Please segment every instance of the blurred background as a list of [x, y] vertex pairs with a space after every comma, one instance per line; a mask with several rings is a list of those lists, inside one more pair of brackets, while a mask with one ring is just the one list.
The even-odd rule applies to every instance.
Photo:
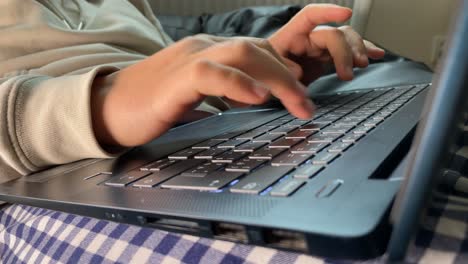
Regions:
[[240, 8], [254, 6], [305, 5], [312, 3], [333, 3], [354, 9], [354, 14], [350, 23], [361, 35], [398, 55], [422, 62], [431, 68], [435, 69], [444, 48], [450, 22], [456, 7], [456, 0], [150, 0], [156, 13], [162, 15], [172, 15], [195, 16], [206, 14], [215, 14], [234, 10]]

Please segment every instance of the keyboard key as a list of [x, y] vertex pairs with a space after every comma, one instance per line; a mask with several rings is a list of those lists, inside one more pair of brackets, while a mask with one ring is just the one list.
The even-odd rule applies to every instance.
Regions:
[[361, 134], [361, 135], [365, 134], [369, 132], [374, 128], [372, 127], [360, 126], [358, 127], [352, 131], [352, 133], [357, 134]]
[[292, 126], [303, 126], [311, 122], [311, 120], [307, 120], [297, 119], [292, 121], [288, 123], [287, 124], [287, 125]]
[[287, 134], [296, 129], [298, 128], [296, 127], [282, 126], [268, 132], [270, 134], [278, 134], [283, 135]]
[[239, 146], [234, 149], [235, 152], [253, 152], [258, 149], [265, 146], [268, 143], [264, 142], [248, 142]]
[[305, 139], [310, 136], [316, 133], [317, 133], [317, 131], [307, 130], [296, 130], [291, 133], [286, 135], [285, 138], [288, 139], [293, 139], [291, 138], [300, 139]]
[[146, 188], [151, 188], [162, 182], [166, 181], [172, 177], [199, 165], [205, 161], [202, 160], [184, 160], [177, 163], [173, 166], [171, 166], [166, 169], [160, 171], [156, 171], [144, 178], [143, 178], [132, 184], [133, 187]]
[[313, 143], [303, 142], [295, 146], [291, 149], [291, 153], [298, 154], [315, 154], [319, 152], [329, 145], [329, 143], [323, 142], [317, 143]]
[[320, 165], [306, 164], [296, 169], [293, 173], [293, 177], [303, 179], [309, 179], [313, 177], [318, 174], [318, 173], [324, 169], [324, 166]]
[[177, 176], [167, 181], [161, 185], [163, 188], [180, 189], [190, 190], [209, 191], [215, 191], [220, 189], [242, 176], [244, 174], [241, 172], [232, 172], [220, 171], [218, 172], [214, 172], [203, 177], [197, 177]]
[[340, 137], [341, 137], [341, 134], [330, 134], [326, 135], [322, 134], [316, 134], [307, 139], [308, 142], [311, 143], [331, 143]]
[[295, 192], [306, 183], [306, 181], [297, 179], [287, 179], [275, 185], [273, 189], [269, 192], [271, 196], [280, 197], [287, 197], [294, 193]]
[[115, 187], [124, 187], [130, 184], [131, 183], [151, 174], [151, 172], [147, 171], [133, 170], [122, 175], [118, 175], [111, 177], [107, 182], [106, 180], [105, 185]]
[[203, 151], [205, 150], [201, 149], [197, 149], [187, 148], [189, 149], [185, 149], [170, 155], [169, 156], [168, 158], [170, 159], [185, 160], [190, 158]]
[[171, 165], [177, 162], [177, 160], [162, 159], [148, 164], [139, 169], [145, 171], [158, 171], [170, 166]]
[[257, 194], [264, 190], [290, 172], [294, 167], [281, 166], [281, 167], [264, 166], [256, 171], [240, 180], [237, 184], [230, 188], [230, 191], [234, 193]]
[[249, 132], [243, 134], [236, 137], [237, 139], [241, 139], [252, 140], [252, 139], [257, 137], [267, 132], [268, 131], [266, 131], [262, 129], [256, 129]]
[[211, 140], [211, 139], [197, 144], [191, 147], [194, 149], [209, 149], [216, 146], [217, 145], [223, 142], [222, 140]]
[[361, 134], [350, 133], [346, 135], [341, 139], [341, 142], [348, 143], [355, 143], [365, 135]]
[[283, 136], [280, 134], [265, 134], [253, 139], [252, 142], [263, 142], [270, 143], [275, 140]]
[[297, 138], [285, 139], [287, 138], [282, 138], [272, 143], [268, 146], [270, 149], [275, 148], [288, 149], [297, 144], [304, 140], [303, 139]]
[[354, 143], [344, 142], [337, 142], [333, 144], [328, 148], [328, 152], [340, 153], [345, 151], [350, 148], [353, 144]]
[[208, 162], [205, 163], [200, 165], [190, 170], [183, 173], [182, 172], [182, 176], [199, 177], [203, 177], [212, 172], [220, 169], [225, 166], [223, 164]]
[[235, 152], [232, 150], [230, 150], [226, 152], [213, 158], [211, 161], [215, 163], [231, 163], [246, 156], [249, 153], [245, 152]]
[[271, 165], [274, 166], [298, 166], [306, 161], [311, 158], [311, 154], [297, 154], [285, 152], [274, 159], [272, 160]]
[[272, 159], [278, 155], [285, 151], [285, 149], [277, 148], [273, 148], [271, 149], [267, 146], [260, 149], [249, 155], [249, 159], [272, 160], [270, 159]]
[[318, 131], [327, 126], [327, 125], [315, 123], [310, 123], [305, 125], [300, 128], [301, 131], [307, 131], [309, 130], [314, 131]]
[[212, 140], [217, 140], [226, 141], [228, 140], [236, 137], [245, 132], [228, 132], [214, 137], [213, 136]]
[[327, 128], [321, 131], [320, 133], [326, 135], [343, 135], [351, 129], [345, 128], [327, 127]]
[[326, 165], [330, 163], [338, 157], [341, 154], [325, 151], [316, 155], [312, 160], [312, 164], [317, 165]]
[[194, 158], [197, 159], [206, 159], [210, 160], [214, 158], [214, 157], [219, 155], [227, 151], [227, 149], [222, 149], [214, 148], [212, 149], [206, 150], [195, 155]]
[[249, 140], [243, 139], [232, 139], [217, 145], [217, 148], [235, 148], [235, 147], [240, 145], [248, 141]]
[[258, 159], [258, 160], [246, 158], [243, 159], [235, 162], [227, 166], [225, 170], [227, 171], [238, 172], [249, 172], [253, 170], [267, 162], [267, 160], [262, 160]]

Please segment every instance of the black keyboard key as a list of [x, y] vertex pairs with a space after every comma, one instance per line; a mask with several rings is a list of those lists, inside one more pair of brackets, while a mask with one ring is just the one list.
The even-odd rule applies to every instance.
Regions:
[[209, 149], [216, 146], [217, 145], [223, 142], [222, 140], [211, 140], [211, 139], [197, 144], [191, 147], [194, 149]]
[[329, 145], [329, 143], [322, 142], [320, 143], [313, 143], [303, 142], [295, 146], [291, 149], [291, 153], [300, 154], [315, 154], [319, 152]]
[[277, 148], [270, 149], [267, 145], [267, 147], [264, 147], [250, 154], [249, 157], [251, 159], [270, 160], [285, 151], [285, 149]]
[[245, 158], [241, 160], [240, 160], [228, 165], [225, 170], [227, 171], [238, 172], [249, 172], [253, 170], [267, 162], [267, 160], [263, 160], [259, 159], [258, 160], [254, 159]]
[[254, 130], [253, 130], [243, 134], [236, 137], [237, 139], [241, 139], [252, 140], [252, 139], [257, 137], [267, 132], [263, 129], [256, 129]]
[[275, 148], [288, 149], [301, 142], [304, 139], [296, 138], [289, 138], [291, 139], [282, 138], [272, 143], [268, 146], [270, 149]]
[[248, 142], [239, 146], [234, 149], [235, 152], [254, 152], [254, 151], [263, 147], [268, 144], [265, 142]]
[[168, 156], [168, 158], [174, 160], [174, 159], [179, 160], [185, 160], [191, 158], [197, 154], [205, 150], [201, 149], [196, 149], [188, 148], [175, 153]]
[[321, 134], [328, 135], [343, 135], [351, 129], [348, 128], [344, 128], [338, 127], [340, 128], [332, 127], [328, 127], [320, 132]]
[[265, 134], [253, 139], [252, 142], [261, 142], [270, 143], [275, 140], [283, 136], [284, 135], [278, 134]]
[[206, 159], [210, 160], [214, 158], [214, 157], [219, 155], [227, 151], [226, 149], [222, 149], [214, 148], [212, 149], [206, 150], [195, 155], [194, 158], [197, 159]]
[[324, 167], [325, 166], [321, 165], [306, 164], [296, 169], [293, 173], [293, 177], [303, 179], [309, 179], [313, 177], [318, 174], [318, 173], [324, 169]]
[[313, 123], [314, 122], [307, 124], [301, 127], [300, 130], [303, 131], [318, 131], [322, 129], [328, 125]]
[[353, 144], [354, 143], [344, 142], [337, 142], [333, 144], [328, 148], [328, 152], [340, 153], [345, 151], [350, 148]]
[[268, 132], [270, 134], [278, 134], [283, 135], [287, 134], [296, 129], [297, 129], [297, 127], [283, 126], [282, 126]]
[[220, 189], [242, 176], [244, 174], [241, 172], [229, 172], [221, 171], [219, 172], [214, 172], [203, 177], [197, 177], [177, 176], [165, 182], [161, 185], [163, 188], [178, 189], [192, 190], [207, 191], [215, 191]]
[[236, 137], [245, 132], [228, 132], [214, 137], [213, 136], [212, 140], [218, 140], [225, 141]]
[[286, 135], [285, 138], [288, 139], [293, 139], [291, 138], [300, 139], [305, 139], [310, 136], [316, 133], [317, 133], [317, 131], [307, 130], [296, 130], [291, 133]]
[[215, 163], [231, 163], [248, 155], [248, 153], [246, 152], [236, 152], [232, 150], [230, 150], [226, 152], [213, 158], [211, 161]]
[[265, 166], [255, 171], [241, 180], [236, 184], [229, 190], [234, 193], [258, 194], [280, 179], [292, 170], [295, 167], [289, 167], [285, 166], [279, 167]]
[[144, 171], [158, 171], [168, 167], [177, 162], [177, 160], [162, 159], [148, 164], [139, 169], [141, 170]]
[[131, 183], [151, 174], [151, 172], [147, 171], [133, 170], [122, 175], [118, 175], [111, 177], [107, 182], [106, 180], [105, 185], [115, 187], [124, 187], [130, 184]]
[[331, 143], [333, 142], [342, 136], [341, 134], [330, 134], [326, 135], [322, 134], [316, 134], [307, 139], [307, 141], [310, 143]]
[[183, 173], [182, 174], [183, 176], [198, 177], [203, 177], [212, 172], [216, 171], [220, 169], [225, 166], [222, 164], [214, 163], [210, 162], [206, 162], [206, 163], [200, 165], [194, 168]]
[[312, 160], [312, 164], [317, 165], [326, 165], [330, 163], [336, 159], [340, 154], [341, 153], [336, 153], [325, 151], [316, 155]]
[[311, 123], [311, 120], [307, 120], [297, 119], [292, 121], [286, 124], [289, 126], [303, 126], [309, 123]]
[[234, 148], [248, 141], [249, 140], [243, 139], [232, 139], [217, 145], [217, 148]]
[[286, 152], [282, 154], [273, 159], [271, 163], [272, 166], [298, 166], [306, 161], [311, 158], [311, 154], [296, 154]]
[[132, 184], [133, 187], [146, 188], [151, 188], [162, 182], [166, 181], [172, 177], [199, 165], [205, 161], [201, 160], [184, 160], [177, 163], [173, 166], [171, 166], [166, 169], [159, 171], [154, 172], [150, 175]]
[[287, 197], [291, 195], [295, 192], [300, 188], [305, 185], [306, 181], [297, 179], [294, 179], [290, 178], [292, 179], [287, 179], [276, 184], [270, 192], [271, 197], [272, 196], [279, 197]]
[[373, 128], [374, 127], [366, 126], [368, 127], [364, 126], [360, 126], [358, 127], [353, 130], [352, 129], [352, 133], [356, 134], [360, 134], [362, 135], [366, 134], [372, 130]]
[[354, 143], [356, 142], [364, 136], [365, 135], [361, 134], [350, 133], [346, 135], [339, 141], [346, 143]]

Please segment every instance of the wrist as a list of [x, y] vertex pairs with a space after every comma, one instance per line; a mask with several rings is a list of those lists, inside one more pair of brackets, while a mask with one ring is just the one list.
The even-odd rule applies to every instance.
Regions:
[[99, 144], [105, 149], [111, 152], [121, 147], [119, 143], [116, 141], [111, 132], [109, 119], [106, 114], [106, 104], [108, 95], [114, 84], [117, 74], [114, 73], [109, 75], [97, 76], [93, 82], [91, 90], [91, 107], [92, 123], [95, 136]]

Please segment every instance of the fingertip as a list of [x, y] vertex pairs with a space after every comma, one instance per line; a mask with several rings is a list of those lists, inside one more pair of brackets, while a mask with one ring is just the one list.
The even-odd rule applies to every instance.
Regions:
[[338, 77], [342, 80], [345, 81], [349, 81], [353, 79], [354, 77], [354, 73], [352, 68], [351, 67], [347, 67], [340, 70], [337, 70]]

